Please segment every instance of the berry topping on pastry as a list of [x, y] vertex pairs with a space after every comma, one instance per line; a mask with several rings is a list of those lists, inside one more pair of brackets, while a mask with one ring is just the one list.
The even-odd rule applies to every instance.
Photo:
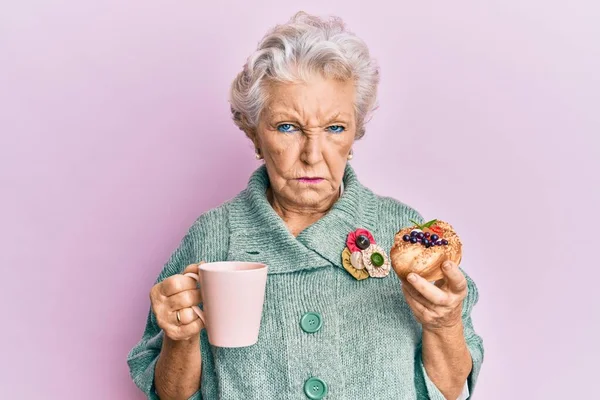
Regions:
[[394, 244], [390, 252], [390, 256], [392, 267], [401, 279], [406, 279], [409, 273], [414, 272], [430, 282], [444, 278], [440, 267], [447, 259], [459, 264], [462, 257], [462, 243], [450, 224], [436, 219], [423, 224], [419, 224], [411, 220], [414, 225], [401, 229], [395, 236]]

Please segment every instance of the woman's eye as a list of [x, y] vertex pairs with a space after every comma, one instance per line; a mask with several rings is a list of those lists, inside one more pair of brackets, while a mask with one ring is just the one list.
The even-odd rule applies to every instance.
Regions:
[[338, 125], [332, 125], [327, 128], [330, 132], [335, 133], [341, 133], [346, 129], [342, 126]]
[[294, 125], [290, 124], [282, 124], [277, 127], [278, 131], [279, 131], [283, 133], [290, 133], [294, 132]]

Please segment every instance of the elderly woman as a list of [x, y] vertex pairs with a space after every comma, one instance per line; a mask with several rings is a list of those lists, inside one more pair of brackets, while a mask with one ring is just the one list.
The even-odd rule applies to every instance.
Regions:
[[[133, 380], [149, 398], [172, 399], [396, 399], [465, 399], [472, 393], [483, 359], [482, 340], [474, 331], [470, 313], [478, 298], [475, 284], [455, 263], [443, 266], [444, 279], [435, 285], [412, 273], [405, 281], [394, 273], [364, 277], [351, 274], [342, 257], [349, 234], [363, 228], [388, 253], [398, 230], [422, 219], [418, 212], [401, 202], [376, 195], [360, 183], [349, 163], [354, 142], [365, 134], [365, 121], [374, 108], [379, 72], [364, 43], [346, 30], [340, 19], [322, 19], [299, 12], [292, 20], [269, 31], [231, 86], [231, 108], [234, 122], [254, 143], [257, 159], [265, 161], [250, 177], [247, 188], [230, 201], [200, 216], [169, 260], [150, 293], [151, 309], [142, 339], [129, 354], [128, 361]], [[240, 348], [218, 348], [209, 343], [203, 324], [190, 307], [203, 302], [195, 281], [183, 274], [195, 270], [200, 260], [211, 262], [228, 260], [261, 262], [270, 266], [258, 344]]]

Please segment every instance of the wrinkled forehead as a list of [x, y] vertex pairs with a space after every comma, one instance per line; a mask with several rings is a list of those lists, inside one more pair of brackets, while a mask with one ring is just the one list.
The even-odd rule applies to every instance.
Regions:
[[355, 86], [353, 81], [320, 78], [305, 82], [279, 82], [269, 84], [266, 88], [266, 102], [263, 112], [264, 117], [270, 119], [278, 117], [315, 118], [322, 120], [340, 118], [352, 120], [355, 116]]

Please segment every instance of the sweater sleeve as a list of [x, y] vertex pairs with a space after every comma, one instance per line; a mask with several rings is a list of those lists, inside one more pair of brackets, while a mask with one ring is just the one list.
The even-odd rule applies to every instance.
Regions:
[[[175, 251], [171, 254], [170, 258], [163, 268], [156, 281], [157, 284], [170, 276], [180, 273], [190, 264], [205, 261], [209, 262], [224, 260], [227, 254], [228, 244], [228, 236], [226, 225], [219, 209], [215, 209], [203, 214], [188, 231]], [[138, 388], [146, 395], [148, 399], [155, 400], [159, 399], [154, 387], [154, 376], [156, 364], [161, 350], [164, 333], [158, 325], [155, 315], [150, 308], [143, 334], [141, 339], [128, 354], [127, 359], [131, 378]], [[199, 390], [189, 399], [198, 400], [202, 398]]]
[[[469, 394], [467, 398], [471, 398], [483, 362], [484, 350], [482, 338], [475, 332], [471, 316], [472, 309], [477, 304], [479, 296], [476, 284], [461, 267], [460, 269], [466, 277], [468, 288], [467, 295], [463, 301], [462, 312], [462, 318], [465, 341], [472, 358], [472, 369], [467, 379], [466, 386], [458, 400], [464, 399], [465, 392]], [[458, 399], [446, 399], [427, 374], [422, 358], [422, 348], [418, 347], [416, 357], [416, 371], [415, 380], [418, 387], [423, 387], [423, 381], [427, 392], [427, 398], [435, 400], [456, 400]], [[408, 206], [408, 212], [409, 218], [420, 223], [424, 222], [423, 217], [416, 211]]]

